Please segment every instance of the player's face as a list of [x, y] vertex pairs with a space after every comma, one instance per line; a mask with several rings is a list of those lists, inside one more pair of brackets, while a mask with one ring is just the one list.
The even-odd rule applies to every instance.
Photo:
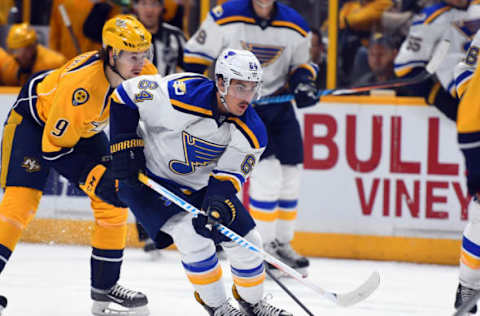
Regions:
[[468, 7], [469, 3], [469, 1], [467, 0], [445, 0], [446, 3], [450, 5], [455, 7], [464, 9], [464, 8]]
[[272, 4], [276, 1], [274, 0], [254, 0], [254, 3], [261, 7], [262, 8], [270, 8], [270, 7], [274, 5]]
[[36, 49], [37, 51], [36, 46], [38, 44], [33, 44], [28, 46], [16, 49], [12, 51], [12, 54], [23, 69], [27, 69], [31, 68], [35, 61]]
[[397, 50], [378, 44], [374, 44], [369, 47], [368, 54], [368, 61], [369, 65], [372, 70], [372, 72], [378, 75], [382, 75], [390, 73], [393, 73], [393, 65], [397, 52]]
[[122, 51], [117, 59], [117, 69], [124, 78], [129, 79], [140, 75], [141, 71], [145, 64], [147, 59], [149, 59], [149, 51], [141, 52], [134, 52]]
[[229, 86], [227, 94], [225, 100], [228, 106], [230, 113], [234, 115], [239, 116], [243, 115], [247, 109], [249, 104], [255, 99], [258, 93], [259, 87], [259, 82], [245, 81], [232, 79]]
[[139, 19], [147, 29], [151, 30], [157, 28], [159, 24], [160, 20], [160, 16], [162, 12], [163, 8], [161, 1], [157, 0], [139, 0], [137, 4], [136, 3], [134, 7], [137, 15]]

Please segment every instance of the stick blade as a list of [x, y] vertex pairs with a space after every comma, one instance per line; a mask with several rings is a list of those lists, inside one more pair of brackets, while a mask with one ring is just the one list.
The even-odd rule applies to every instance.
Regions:
[[428, 64], [427, 64], [425, 69], [431, 74], [435, 73], [435, 72], [443, 61], [446, 56], [450, 46], [450, 41], [446, 40], [442, 40], [437, 46], [433, 55]]
[[336, 302], [338, 306], [347, 307], [353, 305], [364, 300], [370, 296], [379, 286], [380, 282], [380, 275], [378, 271], [374, 271], [366, 281], [356, 289], [348, 293], [336, 294]]

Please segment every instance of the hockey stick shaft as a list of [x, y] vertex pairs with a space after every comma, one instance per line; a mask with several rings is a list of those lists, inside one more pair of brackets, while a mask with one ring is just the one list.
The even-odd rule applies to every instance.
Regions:
[[66, 10], [63, 4], [58, 4], [58, 9], [59, 11], [65, 26], [66, 26], [69, 32], [78, 55], [79, 53], [80, 55], [81, 51], [80, 46], [77, 38], [73, 30], [70, 19]]
[[[213, 225], [219, 232], [227, 237], [237, 244], [258, 254], [265, 260], [283, 272], [300, 282], [314, 291], [338, 305], [343, 306], [349, 306], [363, 300], [376, 290], [379, 284], [380, 280], [378, 272], [374, 272], [367, 281], [363, 283], [360, 287], [353, 291], [345, 294], [339, 294], [327, 291], [308, 280], [304, 279], [302, 275], [292, 268], [278, 259], [274, 257], [225, 226], [218, 224]], [[197, 208], [159, 184], [143, 174], [139, 174], [139, 180], [146, 185], [158, 193], [194, 216], [205, 215]]]
[[[368, 91], [375, 89], [383, 89], [400, 87], [412, 85], [423, 82], [432, 76], [445, 57], [448, 51], [450, 45], [450, 41], [444, 40], [438, 44], [434, 54], [426, 66], [424, 71], [413, 77], [402, 79], [396, 79], [381, 83], [361, 85], [356, 87], [322, 90], [318, 92], [317, 97], [320, 98], [327, 95], [345, 95]], [[255, 106], [288, 102], [294, 99], [294, 94], [286, 94], [272, 97], [263, 98], [254, 102]]]
[[453, 315], [454, 316], [463, 316], [468, 314], [471, 309], [477, 302], [480, 298], [480, 291], [478, 291], [475, 295], [471, 297], [461, 305]]
[[265, 270], [268, 276], [276, 283], [293, 299], [307, 314], [311, 316], [315, 316], [296, 296], [272, 273], [268, 267], [266, 267]]

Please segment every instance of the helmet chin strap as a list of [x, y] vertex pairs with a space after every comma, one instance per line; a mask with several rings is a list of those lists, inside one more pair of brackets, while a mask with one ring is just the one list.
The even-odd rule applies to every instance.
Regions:
[[217, 90], [219, 91], [220, 95], [220, 100], [222, 104], [229, 113], [231, 113], [230, 109], [229, 108], [225, 98], [228, 92], [229, 83], [226, 83], [228, 82], [224, 80], [224, 85], [225, 91], [222, 92], [218, 84], [218, 79], [216, 79]]
[[112, 67], [109, 62], [108, 66], [112, 69], [113, 73], [114, 72], [124, 80], [124, 81], [128, 79], [126, 78], [118, 71], [117, 66], [117, 58], [118, 57], [114, 56], [113, 55], [114, 63]]
[[267, 8], [271, 7], [275, 1], [276, 0], [271, 1], [271, 3], [269, 4], [265, 4], [259, 0], [254, 0], [255, 3], [259, 6], [264, 9]]

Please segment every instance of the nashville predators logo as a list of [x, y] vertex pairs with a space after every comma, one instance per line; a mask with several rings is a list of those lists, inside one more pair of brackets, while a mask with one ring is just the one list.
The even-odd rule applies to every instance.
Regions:
[[282, 54], [285, 49], [285, 47], [269, 45], [263, 45], [241, 41], [242, 48], [250, 51], [257, 57], [263, 67], [267, 66], [275, 62]]
[[183, 132], [182, 134], [183, 138], [183, 142], [185, 161], [171, 160], [169, 163], [170, 170], [176, 174], [185, 175], [195, 172], [197, 167], [206, 166], [209, 164], [218, 160], [225, 150], [225, 147], [203, 140]]
[[83, 104], [87, 102], [89, 98], [89, 95], [87, 91], [83, 88], [77, 88], [73, 93], [72, 99], [72, 103], [74, 106], [78, 106]]
[[41, 167], [39, 161], [35, 158], [28, 157], [24, 157], [24, 162], [23, 160], [22, 166], [28, 173], [37, 172], [41, 170]]

